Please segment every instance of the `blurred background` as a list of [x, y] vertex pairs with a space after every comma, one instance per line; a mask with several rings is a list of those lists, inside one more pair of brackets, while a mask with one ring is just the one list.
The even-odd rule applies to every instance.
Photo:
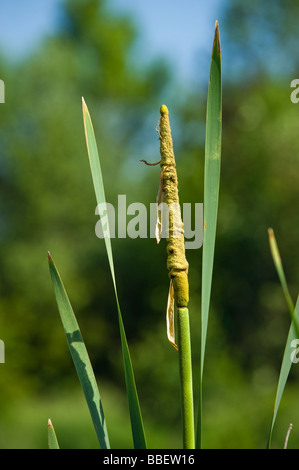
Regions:
[[[139, 160], [159, 161], [159, 141], [155, 130], [161, 103], [169, 106], [178, 172], [181, 202], [202, 202], [206, 99], [215, 20], [219, 20], [223, 74], [223, 138], [220, 200], [211, 307], [204, 378], [204, 448], [266, 448], [280, 366], [290, 322], [289, 315], [270, 254], [267, 227], [274, 229], [294, 303], [299, 291], [299, 141], [298, 136], [299, 106], [290, 101], [290, 83], [299, 74], [298, 27], [299, 4], [294, 0], [270, 2], [226, 0], [196, 1], [71, 0], [13, 1], [0, 4], [0, 78], [5, 82], [5, 104], [0, 105], [0, 335], [5, 344], [5, 364], [0, 364], [0, 448], [47, 448], [47, 419], [51, 417], [61, 448], [98, 448], [97, 439], [64, 336], [48, 271], [47, 250], [51, 252], [63, 279], [94, 366], [104, 406], [111, 443], [114, 448], [132, 448], [115, 300], [104, 244], [95, 234], [95, 201], [84, 136], [81, 101], [83, 95], [92, 116], [101, 157], [107, 201], [116, 204], [119, 193], [127, 195], [127, 204], [140, 201], [147, 206], [156, 199], [160, 169], [143, 165]], [[149, 448], [179, 448], [181, 444], [178, 362], [176, 353], [166, 340], [165, 314], [168, 291], [165, 244], [156, 245], [155, 239], [114, 239], [112, 243], [120, 302], [136, 377]], [[294, 423], [288, 447], [298, 448], [299, 438], [299, 365], [293, 365], [273, 434], [273, 448], [282, 448], [289, 423]], [[190, 267], [190, 307], [194, 364], [194, 390], [198, 391], [201, 250], [187, 250]]]

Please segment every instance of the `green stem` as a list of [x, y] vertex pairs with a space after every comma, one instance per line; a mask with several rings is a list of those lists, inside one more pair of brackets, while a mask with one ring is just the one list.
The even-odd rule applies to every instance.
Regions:
[[178, 321], [177, 321], [179, 361], [180, 370], [181, 388], [182, 411], [183, 423], [183, 443], [184, 449], [195, 449], [194, 428], [193, 390], [192, 373], [191, 348], [189, 318], [189, 313], [188, 308], [179, 308], [178, 311]]

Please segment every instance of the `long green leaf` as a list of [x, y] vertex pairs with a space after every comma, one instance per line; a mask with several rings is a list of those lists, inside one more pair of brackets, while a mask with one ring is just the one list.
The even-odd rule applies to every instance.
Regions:
[[[109, 262], [116, 300], [119, 324], [121, 340], [124, 368], [125, 378], [131, 423], [134, 446], [137, 450], [146, 448], [146, 442], [143, 424], [132, 364], [121, 313], [117, 292], [115, 275], [112, 251], [111, 240], [109, 233], [109, 226], [108, 228], [108, 237], [106, 231], [105, 241], [107, 254]], [[101, 168], [94, 131], [90, 115], [86, 103], [82, 97], [84, 127], [88, 153], [97, 204], [106, 204], [105, 194]]]
[[278, 411], [289, 373], [292, 364], [291, 357], [291, 342], [299, 337], [299, 331], [298, 327], [299, 315], [299, 304], [298, 300], [295, 308], [288, 288], [288, 287], [282, 263], [280, 254], [273, 229], [269, 228], [268, 230], [270, 249], [273, 260], [281, 285], [292, 320], [287, 339], [283, 358], [278, 382], [274, 407], [272, 419], [267, 444], [267, 448], [269, 448], [271, 443], [272, 434]]
[[215, 25], [215, 35], [213, 44], [210, 73], [207, 104], [206, 123], [205, 160], [204, 189], [204, 228], [202, 262], [201, 333], [200, 381], [198, 416], [198, 424], [196, 445], [200, 448], [202, 439], [202, 385], [204, 361], [210, 302], [214, 257], [219, 194], [220, 176], [221, 150], [222, 122], [222, 88], [220, 40], [219, 36], [218, 21]]
[[294, 322], [297, 332], [299, 338], [299, 329], [298, 324], [294, 316], [294, 304], [289, 291], [284, 271], [279, 250], [278, 247], [273, 229], [269, 228], [268, 230], [270, 249], [274, 264], [279, 278], [286, 302], [290, 312], [291, 318]]
[[284, 351], [278, 383], [272, 419], [267, 444], [267, 448], [270, 448], [272, 434], [278, 411], [287, 380], [292, 364], [292, 359], [291, 355], [293, 350], [292, 349], [292, 341], [298, 339], [298, 338], [294, 321], [299, 321], [299, 299], [298, 297], [296, 304], [294, 312], [294, 320], [292, 320], [287, 339]]
[[102, 403], [95, 377], [85, 344], [82, 337], [77, 321], [70, 302], [62, 281], [54, 262], [50, 254], [48, 254], [50, 272], [59, 311], [70, 351], [89, 409], [101, 449], [109, 449], [110, 447]]
[[51, 449], [59, 449], [59, 446], [54, 428], [50, 419], [48, 421], [48, 448]]

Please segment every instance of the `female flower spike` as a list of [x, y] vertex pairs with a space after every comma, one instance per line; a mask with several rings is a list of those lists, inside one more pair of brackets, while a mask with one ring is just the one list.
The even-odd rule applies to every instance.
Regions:
[[[169, 213], [168, 230], [166, 239], [167, 243], [167, 266], [169, 273], [170, 281], [170, 285], [167, 309], [167, 334], [169, 340], [177, 350], [174, 337], [174, 302], [177, 308], [182, 308], [187, 307], [189, 300], [188, 265], [185, 254], [185, 246], [183, 225], [179, 203], [178, 188], [178, 183], [169, 118], [169, 112], [166, 106], [162, 105], [160, 109], [160, 128], [159, 132], [160, 144], [160, 151], [161, 159], [160, 164], [161, 168], [160, 185], [158, 196], [158, 204], [160, 201], [163, 192], [164, 200], [169, 209]], [[161, 223], [161, 212], [158, 217], [158, 224]]]

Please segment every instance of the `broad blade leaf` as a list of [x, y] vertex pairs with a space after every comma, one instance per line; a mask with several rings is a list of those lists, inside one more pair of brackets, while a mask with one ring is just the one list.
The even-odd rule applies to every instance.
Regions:
[[[117, 292], [115, 275], [112, 251], [111, 240], [106, 231], [105, 241], [107, 254], [109, 262], [116, 300], [121, 340], [124, 367], [126, 387], [129, 406], [134, 447], [142, 449], [146, 448], [146, 443], [142, 419], [133, 370], [127, 341], [122, 318]], [[84, 126], [88, 153], [97, 204], [106, 204], [105, 194], [101, 168], [95, 136], [91, 119], [87, 106], [83, 98], [82, 101]]]
[[92, 367], [85, 344], [82, 337], [77, 321], [70, 302], [62, 281], [51, 255], [48, 255], [50, 272], [59, 311], [68, 344], [79, 379], [86, 399], [99, 442], [101, 448], [105, 449], [109, 449], [110, 447], [105, 418], [101, 400], [98, 388]]
[[198, 423], [197, 447], [201, 447], [202, 405], [202, 384], [205, 350], [208, 322], [212, 281], [218, 207], [220, 176], [221, 150], [222, 122], [222, 92], [221, 61], [220, 40], [219, 35], [218, 22], [215, 23], [215, 34], [212, 52], [208, 93], [206, 119], [205, 163], [204, 184], [204, 228], [202, 262], [202, 288], [201, 321], [201, 347], [200, 370], [200, 381]]

